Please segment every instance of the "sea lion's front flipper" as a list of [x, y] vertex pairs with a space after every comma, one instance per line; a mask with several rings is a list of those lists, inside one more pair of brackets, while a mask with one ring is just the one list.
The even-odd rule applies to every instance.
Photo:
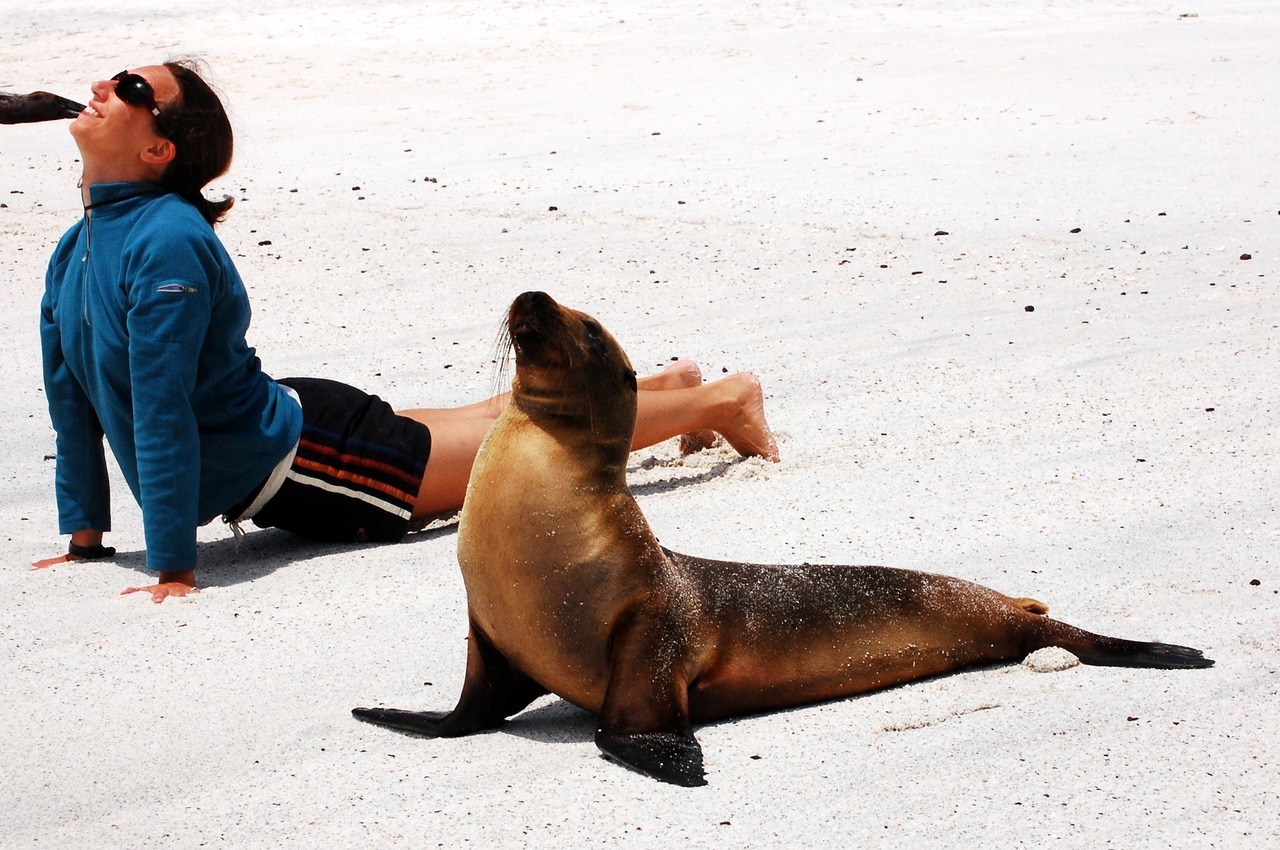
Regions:
[[669, 732], [655, 732], [624, 734], [610, 734], [601, 729], [595, 735], [596, 743], [606, 757], [655, 779], [682, 786], [693, 787], [706, 785], [701, 747], [689, 729]]
[[628, 767], [659, 780], [688, 787], [705, 785], [702, 751], [690, 728], [688, 712], [688, 686], [675, 661], [680, 655], [677, 649], [682, 642], [661, 616], [640, 613], [613, 635], [609, 685], [600, 714], [600, 725], [595, 736], [596, 744], [606, 756]]
[[451, 734], [446, 729], [444, 721], [453, 717], [451, 712], [423, 712], [388, 708], [375, 708], [357, 707], [352, 710], [352, 715], [358, 719], [381, 726], [428, 737], [450, 737], [466, 734], [465, 730]]
[[500, 726], [508, 718], [548, 691], [519, 671], [472, 625], [469, 635], [467, 668], [462, 692], [453, 712], [416, 712], [397, 709], [355, 708], [351, 713], [358, 719], [398, 730], [431, 737], [457, 737]]

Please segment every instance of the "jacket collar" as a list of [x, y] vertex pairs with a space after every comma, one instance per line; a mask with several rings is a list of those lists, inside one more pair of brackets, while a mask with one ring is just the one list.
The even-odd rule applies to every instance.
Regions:
[[163, 194], [166, 190], [158, 184], [147, 182], [127, 182], [119, 183], [94, 184], [89, 187], [90, 203], [85, 206], [86, 212], [103, 208], [142, 196]]

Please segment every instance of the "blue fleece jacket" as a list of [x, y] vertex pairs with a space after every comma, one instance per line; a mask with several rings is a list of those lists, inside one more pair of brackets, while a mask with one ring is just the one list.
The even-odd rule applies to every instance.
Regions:
[[83, 529], [110, 530], [110, 505], [103, 444], [104, 435], [143, 514], [148, 568], [158, 571], [181, 571], [196, 568], [196, 527], [226, 511], [261, 482], [299, 439], [302, 410], [263, 370], [245, 336], [250, 320], [249, 300], [233, 262], [211, 227], [191, 204], [153, 184], [92, 185], [85, 217], [62, 237], [50, 261], [40, 313], [46, 394], [57, 439], [56, 490], [61, 534]]

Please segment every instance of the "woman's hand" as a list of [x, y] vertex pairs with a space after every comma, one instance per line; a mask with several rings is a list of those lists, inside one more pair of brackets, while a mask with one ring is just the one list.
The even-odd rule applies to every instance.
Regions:
[[158, 584], [140, 587], [130, 587], [123, 590], [121, 596], [137, 592], [150, 592], [154, 603], [161, 603], [168, 597], [185, 597], [190, 594], [199, 593], [199, 589], [195, 587], [195, 575], [194, 570], [179, 572], [160, 572]]
[[57, 564], [66, 563], [83, 560], [69, 554], [61, 555], [36, 561], [32, 563], [32, 570], [48, 568]]
[[[74, 546], [89, 549], [97, 549], [102, 547], [103, 532], [91, 529], [74, 532], [71, 536], [71, 542]], [[32, 569], [42, 569], [63, 563], [69, 563], [86, 559], [69, 552], [65, 554], [32, 562]], [[114, 555], [114, 548], [109, 552]]]

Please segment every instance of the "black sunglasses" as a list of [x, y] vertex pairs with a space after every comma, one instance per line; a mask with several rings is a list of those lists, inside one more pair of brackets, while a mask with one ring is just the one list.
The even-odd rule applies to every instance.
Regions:
[[161, 112], [155, 100], [154, 91], [149, 82], [141, 76], [125, 70], [111, 78], [116, 84], [115, 93], [122, 101], [132, 106], [146, 108], [156, 117], [161, 117]]

